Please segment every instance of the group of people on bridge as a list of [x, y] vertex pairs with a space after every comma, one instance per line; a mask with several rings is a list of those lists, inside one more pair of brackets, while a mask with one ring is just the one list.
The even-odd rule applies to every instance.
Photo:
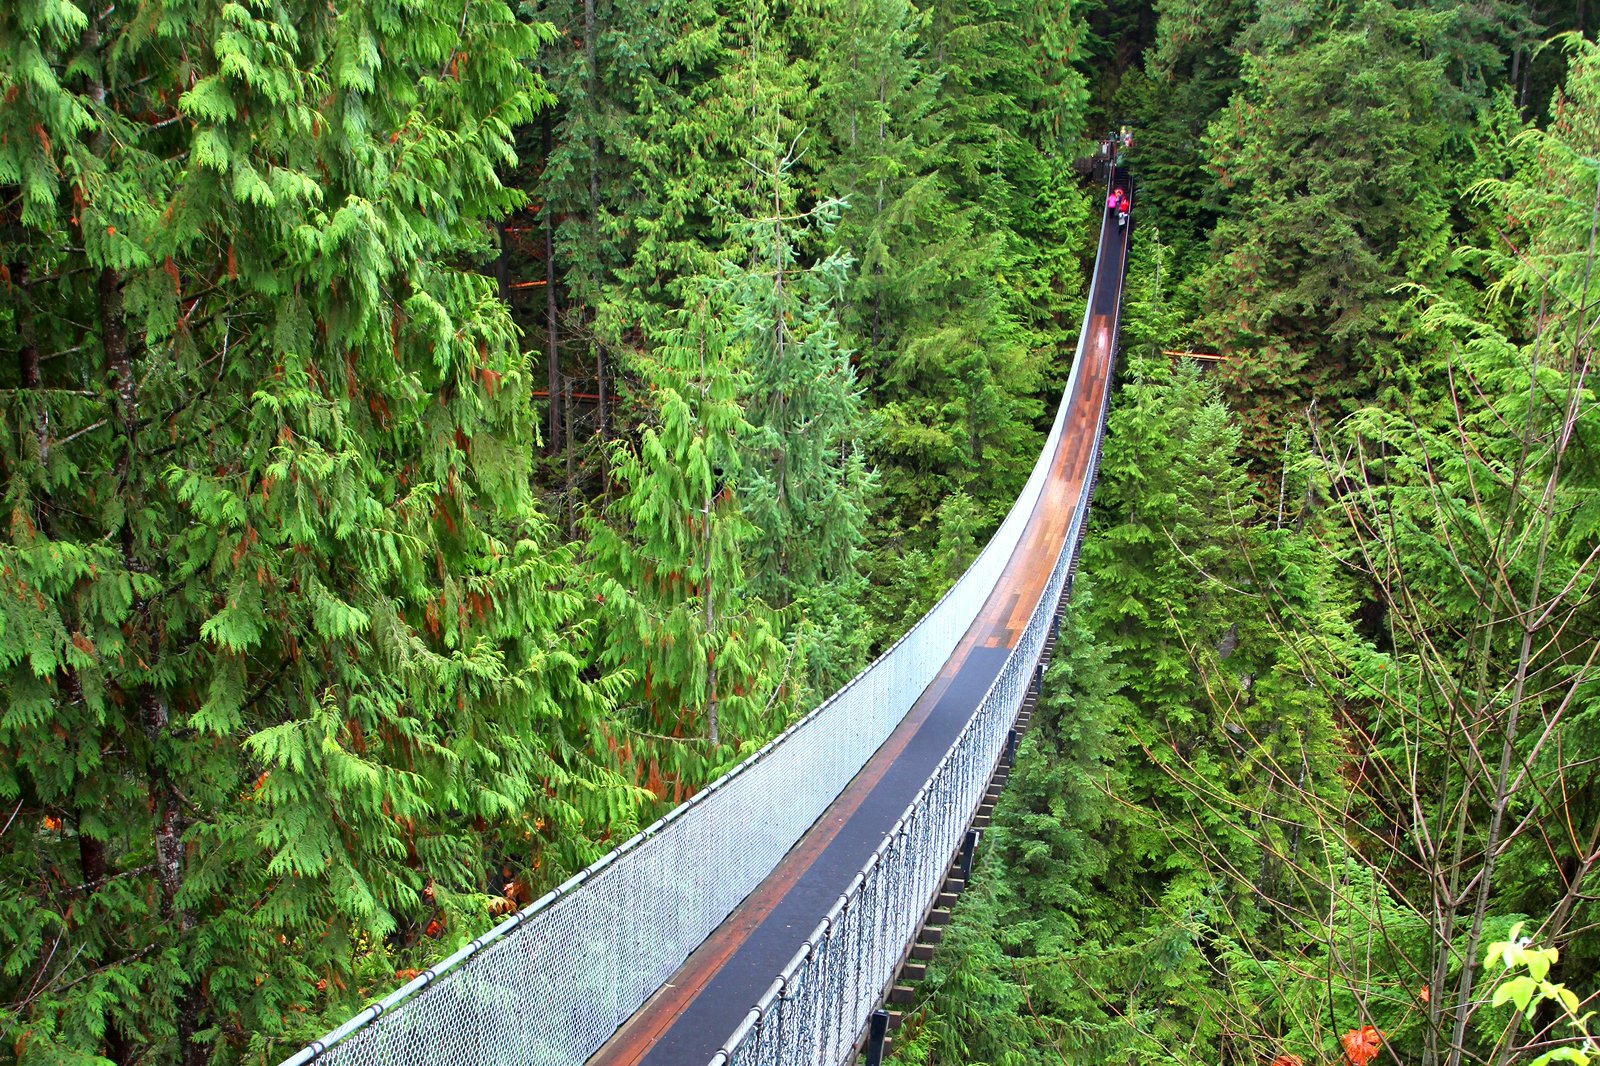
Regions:
[[1101, 158], [1111, 162], [1118, 167], [1125, 165], [1126, 153], [1131, 149], [1133, 142], [1133, 135], [1128, 126], [1124, 125], [1119, 130], [1110, 133], [1100, 142], [1100, 154]]
[[1109, 211], [1116, 211], [1119, 225], [1125, 225], [1131, 205], [1126, 190], [1120, 186], [1110, 192], [1107, 198], [1106, 206]]
[[[1111, 163], [1115, 167], [1123, 167], [1127, 151], [1131, 148], [1133, 139], [1131, 130], [1124, 124], [1120, 130], [1108, 134], [1100, 144], [1100, 154], [1103, 161]], [[1126, 224], [1131, 205], [1127, 190], [1118, 186], [1109, 192], [1106, 203], [1106, 210], [1116, 212], [1119, 225]]]

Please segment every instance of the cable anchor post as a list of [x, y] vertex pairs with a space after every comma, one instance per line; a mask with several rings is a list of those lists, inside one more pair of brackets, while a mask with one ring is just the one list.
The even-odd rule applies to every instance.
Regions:
[[970, 881], [975, 851], [981, 837], [981, 831], [977, 829], [968, 829], [965, 835], [962, 847], [960, 862], [960, 875], [963, 883]]
[[889, 1016], [887, 1011], [881, 1008], [874, 1011], [870, 1019], [866, 1055], [866, 1066], [881, 1066], [883, 1060], [885, 1039], [887, 1031]]

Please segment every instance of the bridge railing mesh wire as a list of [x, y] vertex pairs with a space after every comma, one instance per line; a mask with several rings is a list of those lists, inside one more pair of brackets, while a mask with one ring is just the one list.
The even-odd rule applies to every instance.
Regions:
[[712, 1061], [710, 1066], [792, 1066], [845, 1063], [853, 1058], [859, 1034], [903, 960], [903, 954], [946, 875], [949, 863], [980, 803], [1025, 696], [1071, 568], [1073, 549], [1087, 509], [1080, 505], [1069, 528], [1067, 549], [1061, 553], [1022, 637], [977, 711], [908, 809], [850, 887]]
[[[1084, 344], [1081, 335], [1071, 377], [1039, 460], [1005, 520], [973, 564], [929, 612], [896, 643], [836, 693], [716, 782], [594, 864], [293, 1056], [281, 1066], [406, 1066], [420, 1062], [459, 1066], [580, 1066], [603, 1044], [772, 870], [881, 745], [943, 666], [993, 590], [1043, 491], [1067, 415]], [[839, 1049], [861, 1029], [860, 1002], [874, 998], [876, 975], [897, 958], [872, 922], [846, 916], [828, 943], [853, 937], [848, 966], [828, 952], [784, 985], [783, 1008], [770, 1013], [813, 1040], [814, 1015], [789, 1008], [797, 995], [827, 1013], [828, 1048]], [[910, 886], [931, 883], [934, 849], [891, 845], [862, 877], [856, 912], [893, 913], [896, 931], [906, 928], [917, 902]], [[963, 799], [935, 803], [940, 812], [965, 799], [994, 740], [988, 724], [951, 752], [940, 772], [960, 777]], [[910, 815], [897, 840], [914, 832], [947, 843], [947, 819]], [[861, 993], [855, 1000], [838, 998], [842, 986]], [[1020, 682], [1008, 675], [1006, 693]]]

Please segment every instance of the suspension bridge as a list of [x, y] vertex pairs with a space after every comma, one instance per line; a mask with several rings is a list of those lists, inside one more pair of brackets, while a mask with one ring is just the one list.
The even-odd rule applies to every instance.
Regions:
[[[1072, 369], [1054, 422], [1035, 467], [1004, 522], [967, 572], [910, 631], [838, 692], [715, 783], [581, 873], [295, 1055], [281, 1066], [778, 1066], [837, 1066], [865, 1052], [874, 1066], [906, 992], [896, 979], [916, 977], [933, 949], [1031, 711], [1086, 523], [1110, 392], [1130, 227], [1106, 210]], [[1133, 195], [1128, 172], [1115, 167], [1108, 180]]]

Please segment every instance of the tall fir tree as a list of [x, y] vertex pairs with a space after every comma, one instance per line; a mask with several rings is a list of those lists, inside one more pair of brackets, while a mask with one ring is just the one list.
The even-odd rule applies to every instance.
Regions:
[[1200, 278], [1203, 336], [1230, 357], [1224, 378], [1263, 462], [1282, 439], [1267, 427], [1301, 421], [1313, 400], [1318, 414], [1337, 419], [1382, 387], [1406, 381], [1401, 365], [1418, 356], [1415, 315], [1400, 288], [1407, 283], [1438, 285], [1449, 268], [1447, 193], [1453, 182], [1444, 149], [1452, 131], [1448, 123], [1414, 121], [1443, 108], [1455, 124], [1467, 121], [1445, 77], [1445, 56], [1435, 46], [1453, 26], [1449, 15], [1397, 7], [1383, 0], [1337, 5], [1331, 21], [1320, 4], [1293, 4], [1266, 12], [1243, 34], [1242, 88], [1210, 125], [1205, 150], [1221, 183], [1230, 190], [1226, 213], [1211, 235], [1211, 263]]
[[0, 983], [5, 1043], [25, 1062], [227, 1061], [303, 1038], [489, 918], [487, 905], [595, 856], [600, 838], [634, 823], [632, 794], [587, 753], [605, 692], [582, 679], [584, 633], [565, 583], [567, 561], [529, 495], [528, 369], [492, 282], [471, 267], [487, 254], [486, 225], [521, 199], [496, 177], [512, 160], [510, 130], [548, 99], [527, 66], [540, 34], [495, 0], [331, 6], [281, 0], [85, 10], [63, 0], [40, 0], [0, 11], [0, 263], [4, 264], [1, 472], [9, 518], [0, 541], [0, 801], [6, 807]]
[[815, 698], [826, 696], [856, 672], [868, 651], [861, 554], [874, 480], [864, 455], [869, 428], [862, 394], [834, 312], [851, 263], [839, 250], [810, 266], [800, 263], [797, 246], [831, 231], [841, 205], [829, 200], [805, 210], [798, 204], [790, 173], [801, 146], [780, 143], [775, 120], [750, 156], [765, 202], [758, 216], [745, 222], [742, 242], [750, 248], [748, 263], [726, 266], [720, 294], [730, 333], [750, 371], [744, 406], [752, 427], [743, 444], [741, 494], [745, 513], [758, 531], [750, 549], [750, 591], [778, 609], [794, 608], [794, 623], [804, 634], [802, 655]]
[[598, 662], [627, 678], [619, 709], [625, 732], [611, 738], [639, 783], [663, 800], [680, 800], [783, 723], [794, 688], [783, 678], [784, 657], [768, 607], [749, 593], [744, 553], [757, 531], [743, 514], [738, 494], [742, 442], [752, 431], [739, 405], [747, 377], [704, 300], [664, 329], [651, 353], [637, 358], [649, 390], [648, 423], [611, 446], [612, 474], [620, 490], [607, 509], [587, 519], [586, 568], [598, 634]]

